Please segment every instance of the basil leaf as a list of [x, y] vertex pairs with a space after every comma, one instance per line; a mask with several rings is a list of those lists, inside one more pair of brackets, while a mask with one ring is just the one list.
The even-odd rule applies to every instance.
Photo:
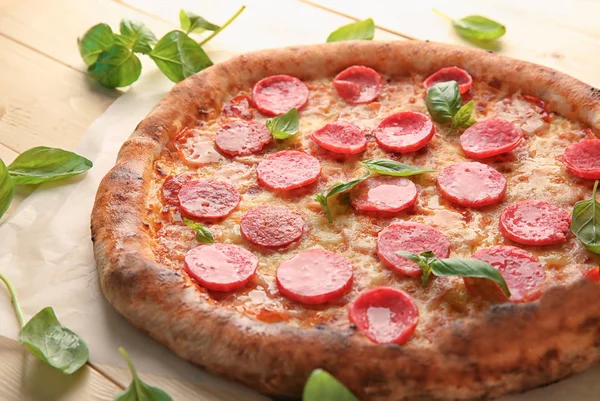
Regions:
[[95, 63], [101, 53], [110, 49], [115, 43], [115, 38], [110, 26], [104, 23], [102, 23], [94, 26], [85, 33], [82, 38], [78, 38], [78, 46], [81, 57], [88, 67]]
[[590, 199], [577, 202], [573, 207], [571, 225], [571, 230], [575, 235], [584, 245], [587, 249], [594, 253], [600, 254], [600, 204], [596, 198], [598, 186], [600, 181], [596, 181], [593, 188], [592, 196]]
[[66, 374], [72, 374], [82, 367], [88, 361], [89, 355], [86, 343], [74, 332], [60, 324], [52, 308], [46, 307], [33, 317], [21, 330], [19, 334], [19, 339], [20, 343], [24, 344], [32, 354], [42, 361]]
[[360, 163], [368, 170], [383, 175], [405, 177], [437, 171], [420, 167], [408, 165], [393, 160], [376, 158], [374, 159], [369, 159]]
[[422, 286], [425, 287], [427, 283], [432, 272], [431, 264], [436, 258], [432, 251], [427, 251], [420, 254], [415, 254], [408, 252], [402, 251], [398, 251], [397, 254], [405, 257], [419, 266], [423, 272], [421, 278], [422, 282]]
[[304, 387], [302, 401], [359, 401], [344, 385], [327, 372], [321, 369], [316, 369], [311, 374]]
[[152, 50], [151, 45], [155, 43], [157, 39], [154, 34], [141, 22], [123, 19], [120, 24], [120, 31], [121, 35], [117, 36], [116, 39], [117, 43], [133, 50], [133, 52], [147, 54]]
[[197, 43], [184, 33], [180, 31], [171, 31], [161, 38], [149, 54], [161, 71], [173, 82], [178, 82], [212, 65], [212, 62], [198, 43]]
[[329, 223], [333, 223], [333, 219], [332, 216], [331, 211], [328, 205], [328, 201], [326, 196], [320, 193], [314, 195], [314, 199], [319, 202], [322, 208], [325, 212]]
[[284, 114], [276, 117], [266, 119], [266, 126], [275, 139], [286, 139], [291, 137], [295, 135], [299, 130], [299, 120], [297, 108], [293, 108]]
[[132, 381], [129, 387], [115, 398], [115, 401], [173, 401], [171, 397], [163, 390], [146, 384], [139, 378], [136, 370], [132, 362], [127, 353], [123, 348], [119, 348], [119, 351], [124, 358], [132, 374]]
[[203, 243], [215, 243], [215, 241], [210, 230], [206, 227], [200, 223], [190, 220], [186, 218], [183, 218], [184, 223], [189, 227], [196, 231], [196, 240]]
[[26, 151], [17, 157], [8, 167], [9, 172], [15, 184], [20, 185], [36, 184], [58, 180], [80, 174], [90, 169], [93, 165], [91, 161], [72, 152], [56, 148], [42, 147], [36, 147]]
[[432, 117], [436, 122], [443, 123], [451, 121], [453, 116], [458, 112], [462, 105], [462, 101], [458, 87], [457, 81], [448, 81], [439, 83], [428, 88], [426, 98], [426, 105], [429, 112]]
[[473, 15], [452, 21], [452, 25], [459, 35], [467, 39], [481, 41], [493, 41], [503, 36], [506, 32], [505, 26], [495, 21], [479, 15]]
[[141, 63], [137, 56], [129, 49], [121, 45], [115, 45], [107, 51], [101, 53], [96, 62], [88, 68], [88, 71], [93, 78], [102, 85], [109, 88], [124, 87], [130, 85], [138, 79], [141, 73]]
[[452, 118], [452, 125], [450, 130], [447, 135], [449, 135], [457, 128], [467, 128], [474, 124], [477, 121], [471, 117], [474, 108], [474, 104], [473, 100], [472, 100], [462, 106]]
[[369, 19], [348, 24], [341, 27], [336, 30], [329, 35], [326, 42], [332, 42], [354, 40], [372, 40], [375, 33], [375, 26], [372, 18], [367, 18]]
[[15, 188], [14, 183], [4, 162], [0, 158], [0, 219], [8, 209], [14, 197]]
[[317, 194], [314, 195], [314, 199], [318, 201], [323, 209], [326, 213], [329, 223], [333, 223], [332, 215], [328, 205], [328, 198], [349, 190], [360, 183], [369, 178], [370, 174], [368, 171], [365, 176], [345, 183], [337, 183], [331, 186], [327, 192], [323, 191], [323, 193]]
[[213, 24], [208, 21], [200, 16], [192, 12], [181, 9], [179, 15], [181, 29], [185, 31], [186, 34], [193, 33], [201, 33], [205, 31], [215, 31], [221, 28], [217, 25]]

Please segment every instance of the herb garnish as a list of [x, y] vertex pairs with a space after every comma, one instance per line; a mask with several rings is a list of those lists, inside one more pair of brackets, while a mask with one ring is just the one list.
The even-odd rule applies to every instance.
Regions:
[[189, 227], [196, 231], [196, 240], [203, 243], [215, 243], [215, 241], [210, 230], [205, 226], [200, 223], [190, 220], [186, 218], [183, 218], [184, 223]]
[[438, 10], [432, 9], [435, 13], [451, 21], [454, 28], [459, 35], [466, 39], [470, 40], [487, 42], [495, 40], [503, 36], [506, 32], [505, 26], [495, 21], [485, 17], [477, 15], [472, 15], [456, 20]]
[[435, 84], [427, 89], [426, 104], [428, 110], [434, 121], [442, 124], [451, 122], [451, 128], [448, 134], [450, 134], [457, 128], [467, 128], [477, 122], [471, 116], [474, 104], [473, 100], [462, 106], [462, 100], [457, 81], [448, 81]]
[[327, 372], [321, 369], [316, 369], [311, 374], [305, 385], [303, 393], [302, 401], [327, 401], [331, 400], [340, 401], [359, 401], [342, 383], [340, 383], [337, 379]]
[[369, 19], [348, 24], [341, 27], [336, 30], [329, 35], [326, 42], [331, 42], [355, 40], [372, 40], [375, 32], [375, 26], [372, 18], [367, 18]]
[[130, 358], [125, 349], [121, 347], [119, 351], [125, 360], [129, 368], [132, 375], [132, 381], [129, 387], [115, 398], [115, 401], [172, 401], [172, 398], [163, 390], [153, 386], [148, 385], [140, 379], [134, 366]]
[[271, 133], [274, 138], [279, 139], [286, 139], [291, 137], [298, 133], [299, 129], [299, 122], [298, 111], [295, 107], [286, 112], [286, 113], [276, 117], [266, 119], [266, 126]]
[[590, 199], [577, 202], [573, 207], [571, 223], [571, 230], [587, 249], [594, 253], [600, 254], [600, 204], [596, 198], [599, 181], [596, 181], [594, 185], [592, 195]]
[[427, 173], [433, 172], [437, 171], [416, 166], [412, 166], [392, 160], [376, 158], [367, 160], [361, 162], [361, 165], [370, 171], [382, 175], [404, 177]]
[[370, 177], [370, 173], [368, 173], [360, 178], [352, 180], [348, 182], [344, 183], [337, 183], [333, 185], [327, 190], [320, 193], [314, 195], [314, 199], [319, 202], [321, 206], [325, 212], [327, 216], [329, 223], [333, 223], [333, 218], [330, 209], [328, 205], [328, 199], [331, 197], [351, 189], [365, 180]]

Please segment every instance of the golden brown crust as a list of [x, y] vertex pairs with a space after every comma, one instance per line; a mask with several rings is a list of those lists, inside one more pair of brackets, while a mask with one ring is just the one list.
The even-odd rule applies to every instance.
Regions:
[[169, 139], [208, 110], [218, 110], [226, 95], [245, 87], [268, 75], [287, 74], [306, 79], [330, 76], [351, 65], [363, 64], [390, 75], [416, 73], [427, 75], [442, 67], [455, 65], [467, 69], [476, 79], [508, 85], [508, 89], [539, 97], [554, 111], [600, 130], [600, 91], [570, 77], [547, 68], [472, 49], [432, 43], [401, 41], [390, 43], [366, 42], [345, 42], [265, 51], [244, 55], [210, 68], [178, 84], [151, 112], [121, 149], [117, 163], [100, 184], [92, 216], [92, 236], [103, 292], [113, 306], [137, 327], [167, 346], [180, 356], [213, 372], [233, 378], [267, 393], [297, 396], [310, 372], [317, 367], [326, 369], [347, 385], [364, 401], [472, 399], [496, 397], [509, 392], [520, 391], [554, 381], [586, 368], [600, 358], [600, 306], [597, 286], [583, 282], [571, 287], [551, 289], [536, 303], [498, 305], [477, 318], [458, 321], [440, 333], [437, 343], [427, 350], [414, 346], [376, 345], [349, 330], [345, 333], [317, 329], [301, 329], [284, 324], [266, 324], [206, 303], [179, 273], [157, 264], [151, 250], [144, 208], [153, 162]]

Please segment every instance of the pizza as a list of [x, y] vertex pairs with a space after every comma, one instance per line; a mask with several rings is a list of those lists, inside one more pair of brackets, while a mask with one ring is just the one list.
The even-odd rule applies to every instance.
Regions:
[[[584, 369], [600, 359], [600, 307], [597, 288], [599, 258], [569, 230], [575, 203], [590, 198], [595, 180], [600, 178], [600, 91], [548, 68], [477, 50], [433, 43], [402, 41], [392, 43], [347, 42], [263, 51], [240, 56], [200, 72], [179, 84], [152, 110], [122, 147], [117, 163], [100, 184], [92, 216], [92, 237], [103, 292], [112, 305], [133, 324], [185, 359], [268, 394], [297, 397], [312, 370], [323, 368], [348, 387], [361, 401], [485, 399], [550, 383]], [[449, 108], [473, 108], [455, 131], [452, 115], [428, 104], [429, 92], [451, 86], [457, 91]], [[269, 125], [292, 109], [298, 112], [299, 132], [286, 139], [274, 139]], [[456, 275], [448, 267], [451, 261], [475, 265], [468, 274]], [[201, 243], [193, 226], [214, 240]], [[411, 166], [411, 174], [398, 173], [397, 166]], [[480, 267], [498, 279], [482, 277]], [[366, 167], [378, 164], [376, 174]]]

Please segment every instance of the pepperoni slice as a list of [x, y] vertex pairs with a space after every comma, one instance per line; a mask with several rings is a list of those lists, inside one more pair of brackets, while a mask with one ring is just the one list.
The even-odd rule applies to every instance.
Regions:
[[240, 224], [240, 230], [243, 237], [247, 240], [258, 245], [268, 247], [279, 247], [290, 244], [300, 238], [302, 235], [305, 224], [303, 218], [287, 209], [289, 208], [278, 206], [259, 206], [248, 211], [242, 218]]
[[567, 168], [572, 174], [582, 178], [591, 179], [595, 180], [600, 179], [600, 139], [591, 139], [567, 146], [563, 155], [563, 160]]
[[268, 155], [258, 165], [257, 170], [258, 182], [262, 185], [270, 189], [287, 191], [314, 183], [320, 175], [321, 169], [319, 162], [316, 158], [303, 152], [287, 150]]
[[272, 135], [265, 125], [254, 121], [245, 121], [239, 120], [230, 122], [222, 126], [216, 134], [215, 139], [215, 144], [220, 151], [231, 156], [246, 156], [260, 151], [268, 144], [272, 141]]
[[396, 253], [399, 251], [405, 251], [418, 254], [427, 251], [432, 251], [437, 258], [447, 258], [450, 253], [450, 242], [441, 232], [430, 226], [423, 224], [412, 222], [401, 222], [389, 225], [379, 233], [377, 243], [377, 253], [380, 259], [390, 270], [409, 276], [417, 276], [421, 275], [422, 271], [417, 264]]
[[258, 264], [258, 258], [242, 247], [236, 245], [216, 243], [218, 244], [203, 245], [193, 248], [186, 253], [185, 260], [185, 268], [188, 274], [192, 277], [208, 290], [229, 292], [237, 290], [243, 287], [254, 277]]
[[348, 68], [339, 73], [334, 79], [333, 84], [339, 96], [343, 98], [347, 103], [354, 104], [360, 104], [369, 103], [375, 100], [381, 92], [383, 87], [383, 79], [375, 70], [364, 66], [356, 65]]
[[527, 245], [545, 245], [556, 244], [566, 242], [566, 235], [569, 231], [571, 218], [570, 214], [564, 210], [558, 207], [543, 201], [525, 200], [513, 204], [504, 209], [500, 217], [500, 230], [505, 237], [513, 241]]
[[437, 180], [437, 184], [441, 194], [445, 199], [462, 206], [477, 208], [498, 203], [502, 200], [506, 192], [507, 183], [505, 178], [496, 170], [484, 164], [476, 162], [464, 162], [449, 166], [443, 169], [438, 176]]
[[424, 82], [425, 89], [428, 88], [438, 83], [452, 81], [456, 81], [458, 85], [461, 95], [467, 93], [471, 89], [473, 81], [472, 78], [468, 72], [464, 70], [457, 67], [447, 67], [439, 70], [427, 78]]
[[379, 176], [366, 180], [353, 189], [350, 195], [351, 204], [356, 210], [363, 211], [370, 211], [394, 213], [408, 208], [414, 205], [417, 199], [417, 190], [415, 184], [407, 178], [399, 177], [389, 177]]
[[507, 284], [511, 293], [511, 297], [507, 298], [498, 285], [490, 280], [478, 278], [464, 278], [465, 285], [471, 293], [494, 301], [504, 302], [508, 301], [515, 302], [526, 302], [534, 300], [541, 296], [541, 285], [545, 278], [545, 272], [542, 266], [535, 256], [528, 252], [514, 246], [495, 246], [477, 251], [472, 257], [487, 262], [500, 272]]
[[367, 143], [365, 136], [362, 130], [353, 124], [342, 121], [337, 121], [332, 123], [327, 124], [318, 130], [312, 133], [312, 139], [319, 145], [325, 149], [336, 153], [347, 154], [355, 154], [363, 152], [366, 149]]
[[184, 163], [191, 167], [199, 167], [204, 165], [221, 161], [223, 158], [214, 147], [212, 141], [208, 140], [206, 136], [198, 129], [185, 128], [174, 140], [174, 145], [177, 151], [183, 159]]
[[268, 116], [282, 115], [294, 107], [299, 110], [305, 107], [308, 101], [309, 94], [309, 90], [305, 84], [297, 78], [286, 75], [274, 75], [263, 79], [256, 83], [252, 90], [252, 98], [257, 109], [262, 113]]
[[351, 289], [353, 278], [352, 266], [346, 258], [333, 252], [320, 249], [311, 249], [300, 253], [294, 257], [282, 263], [278, 268], [276, 274], [277, 284], [281, 293], [288, 298], [304, 304], [321, 304], [334, 301], [345, 295]]
[[179, 206], [179, 200], [178, 195], [181, 188], [184, 184], [197, 178], [196, 176], [190, 173], [183, 173], [173, 176], [169, 176], [164, 182], [162, 188], [162, 195], [164, 203], [175, 206]]
[[393, 114], [384, 119], [374, 131], [375, 138], [380, 147], [387, 151], [404, 153], [413, 152], [423, 147], [430, 141], [434, 134], [434, 127], [432, 122], [426, 115], [415, 112], [407, 111]]
[[523, 137], [521, 130], [513, 123], [509, 121], [496, 118], [478, 122], [464, 131], [460, 138], [460, 144], [463, 151], [468, 157], [477, 159], [495, 156], [511, 151], [519, 145]]
[[238, 192], [233, 186], [226, 182], [208, 179], [189, 182], [184, 184], [179, 192], [178, 197], [181, 208], [184, 213], [192, 217], [203, 219], [216, 219], [226, 217], [236, 208], [239, 203], [240, 197]]
[[592, 282], [596, 282], [594, 283], [600, 282], [600, 267], [595, 267], [585, 273], [584, 278], [586, 280]]
[[371, 341], [381, 344], [403, 344], [409, 339], [415, 330], [419, 319], [419, 313], [417, 307], [409, 295], [399, 290], [388, 287], [379, 287], [362, 293], [351, 303], [349, 311], [349, 320], [355, 324]]

